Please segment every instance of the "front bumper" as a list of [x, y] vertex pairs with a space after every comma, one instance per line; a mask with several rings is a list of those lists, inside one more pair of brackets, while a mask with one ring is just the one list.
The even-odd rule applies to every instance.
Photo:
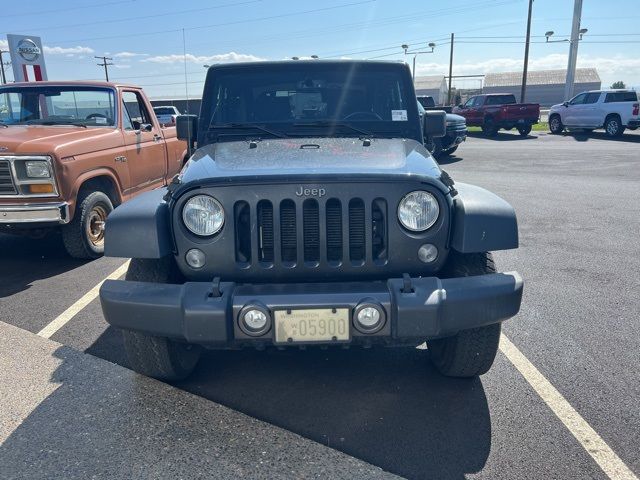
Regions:
[[[270, 312], [280, 309], [349, 307], [350, 316], [350, 343], [359, 344], [380, 343], [390, 345], [420, 342], [427, 339], [453, 335], [459, 331], [501, 322], [517, 314], [521, 303], [523, 281], [517, 272], [511, 272], [441, 280], [436, 277], [412, 278], [396, 278], [378, 282], [241, 285], [223, 282], [218, 286], [205, 282], [190, 282], [180, 285], [111, 280], [105, 281], [100, 290], [100, 298], [105, 319], [113, 326], [157, 336], [168, 337], [215, 348], [274, 345], [275, 339], [273, 327], [261, 337], [249, 337], [240, 328], [238, 322], [240, 312], [248, 304], [265, 306]], [[355, 308], [364, 301], [377, 303], [385, 310], [387, 321], [382, 329], [372, 334], [361, 333], [354, 327], [352, 315]]]
[[70, 219], [69, 214], [69, 205], [64, 202], [60, 203], [29, 204], [9, 205], [0, 205], [0, 225], [16, 225], [25, 226], [29, 224], [45, 224], [60, 225], [68, 223]]

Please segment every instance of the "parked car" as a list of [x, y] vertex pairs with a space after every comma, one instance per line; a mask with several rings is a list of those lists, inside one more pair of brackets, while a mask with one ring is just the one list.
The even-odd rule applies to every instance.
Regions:
[[178, 116], [178, 136], [199, 147], [178, 177], [168, 187], [142, 195], [117, 208], [107, 221], [106, 255], [132, 259], [125, 280], [105, 281], [99, 293], [106, 321], [122, 330], [130, 367], [141, 373], [163, 379], [185, 378], [194, 369], [203, 347], [212, 349], [323, 346], [415, 346], [427, 340], [432, 363], [445, 375], [464, 377], [480, 375], [489, 369], [497, 352], [502, 321], [518, 313], [524, 284], [517, 273], [497, 273], [490, 251], [518, 247], [517, 219], [511, 205], [483, 188], [452, 181], [423, 146], [424, 136], [442, 136], [445, 132], [444, 112], [428, 112], [421, 125], [410, 69], [401, 63], [348, 61], [296, 61], [214, 65], [208, 69], [199, 120], [196, 116]]
[[107, 217], [114, 207], [140, 193], [165, 185], [181, 168], [187, 154], [187, 144], [176, 137], [176, 128], [161, 128], [143, 91], [139, 87], [100, 82], [33, 82], [0, 86], [0, 111], [6, 112], [0, 125], [0, 231], [39, 237], [53, 229], [60, 229], [67, 253], [76, 258], [94, 258], [101, 255], [104, 249], [104, 226]]
[[157, 106], [153, 108], [158, 121], [161, 125], [170, 125], [175, 126], [175, 119], [180, 113], [176, 106]]
[[465, 117], [468, 126], [480, 126], [486, 136], [495, 136], [500, 129], [510, 130], [516, 128], [521, 136], [527, 136], [531, 131], [532, 125], [538, 123], [540, 114], [540, 105], [533, 103], [517, 103], [514, 94], [484, 94], [471, 97], [465, 103], [454, 108], [452, 112]]
[[[442, 137], [425, 137], [425, 146], [431, 153], [437, 159], [453, 154], [462, 142], [466, 140], [467, 133], [466, 122], [463, 116], [452, 114], [446, 114], [446, 134]], [[421, 103], [418, 102], [419, 116], [424, 119], [426, 111]]]
[[558, 134], [563, 132], [565, 128], [572, 130], [592, 131], [603, 127], [608, 137], [620, 137], [626, 129], [635, 130], [640, 126], [640, 105], [636, 91], [630, 90], [595, 90], [578, 94], [569, 101], [551, 107], [549, 114], [549, 128], [551, 133]]
[[425, 95], [417, 96], [418, 101], [423, 108], [428, 111], [433, 110], [441, 110], [447, 113], [451, 113], [453, 107], [441, 105], [442, 106], [436, 106], [436, 102], [432, 96]]

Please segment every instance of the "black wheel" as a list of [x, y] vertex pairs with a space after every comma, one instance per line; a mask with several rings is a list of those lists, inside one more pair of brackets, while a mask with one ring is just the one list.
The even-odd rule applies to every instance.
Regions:
[[440, 158], [443, 154], [442, 144], [440, 138], [433, 138], [433, 139], [425, 144], [425, 146], [429, 151], [432, 155], [436, 159]]
[[[446, 376], [455, 377], [472, 377], [484, 374], [490, 369], [498, 350], [501, 328], [501, 324], [497, 323], [488, 326], [460, 331], [454, 336], [427, 341], [431, 361], [441, 374]], [[487, 253], [461, 254], [452, 252], [442, 272], [442, 276], [448, 278], [489, 274], [496, 271], [492, 255]]]
[[517, 129], [520, 135], [525, 137], [529, 135], [532, 129], [532, 125], [529, 125], [525, 126], [517, 127]]
[[451, 155], [458, 149], [459, 145], [455, 145], [455, 146], [443, 151], [443, 155], [447, 156]]
[[623, 134], [625, 129], [621, 122], [620, 116], [616, 115], [610, 115], [605, 121], [604, 128], [607, 136], [613, 138], [619, 137]]
[[627, 127], [630, 131], [634, 131], [637, 130], [638, 127]]
[[549, 119], [549, 129], [552, 134], [561, 134], [564, 130], [564, 125], [562, 124], [561, 117], [558, 115], [552, 115]]
[[81, 259], [89, 259], [101, 257], [104, 252], [104, 228], [107, 217], [113, 209], [112, 202], [105, 193], [98, 191], [86, 191], [79, 194], [74, 217], [70, 223], [62, 227], [62, 236], [65, 248], [70, 256]]
[[493, 137], [497, 135], [499, 129], [495, 124], [494, 120], [490, 117], [484, 118], [484, 122], [481, 128], [482, 128], [483, 133], [488, 137]]
[[[130, 367], [135, 371], [141, 374], [161, 380], [170, 381], [180, 380], [189, 376], [196, 366], [201, 354], [201, 346], [178, 342], [167, 338], [147, 335], [138, 332], [122, 330], [125, 349]], [[171, 256], [160, 260], [152, 259], [132, 259], [126, 275], [126, 280], [159, 283], [170, 283], [176, 279], [175, 267]]]

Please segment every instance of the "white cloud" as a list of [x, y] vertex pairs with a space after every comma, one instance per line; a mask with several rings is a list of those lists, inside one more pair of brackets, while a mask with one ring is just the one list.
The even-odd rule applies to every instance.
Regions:
[[[143, 53], [138, 53], [126, 51], [123, 51], [110, 55], [114, 58], [131, 58], [145, 56], [145, 57], [150, 55], [149, 54]], [[105, 54], [108, 55], [110, 54]]]
[[129, 64], [113, 64], [112, 66], [117, 69], [127, 69], [131, 68], [131, 65]]
[[90, 54], [95, 52], [92, 48], [82, 46], [68, 47], [63, 47], [55, 46], [57, 47], [44, 46], [43, 49], [45, 54], [51, 55], [66, 54]]
[[[222, 63], [245, 62], [264, 60], [263, 58], [248, 54], [241, 54], [234, 52], [228, 52], [230, 53], [219, 54], [208, 56], [198, 56], [191, 54], [186, 54], [186, 61], [190, 63], [202, 64], [209, 63]], [[171, 54], [173, 55], [154, 56], [140, 60], [143, 62], [149, 62], [165, 64], [181, 63], [185, 61], [185, 55]]]

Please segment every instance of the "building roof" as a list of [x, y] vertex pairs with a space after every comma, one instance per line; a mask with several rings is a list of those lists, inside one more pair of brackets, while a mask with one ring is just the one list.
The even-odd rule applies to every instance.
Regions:
[[414, 83], [415, 89], [439, 89], [441, 86], [445, 78], [443, 75], [436, 75], [434, 76], [420, 76], [416, 77]]
[[[564, 84], [566, 79], [566, 69], [552, 70], [529, 71], [527, 77], [527, 85], [541, 85]], [[495, 87], [518, 86], [522, 84], [522, 71], [518, 72], [486, 73], [483, 87]], [[599, 83], [601, 80], [595, 68], [577, 68], [575, 76], [575, 83]]]

